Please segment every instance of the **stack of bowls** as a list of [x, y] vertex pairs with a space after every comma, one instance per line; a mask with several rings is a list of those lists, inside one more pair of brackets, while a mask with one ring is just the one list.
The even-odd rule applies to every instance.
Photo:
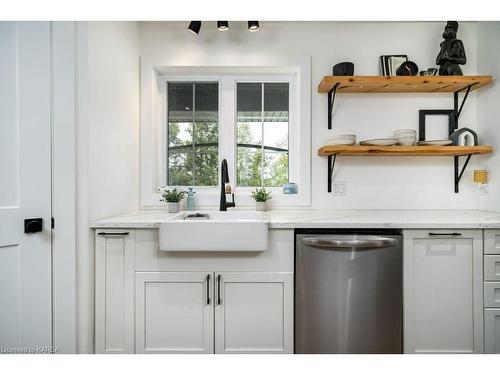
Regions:
[[416, 138], [416, 131], [412, 129], [398, 129], [393, 132], [393, 138], [397, 140], [397, 144], [403, 146], [410, 146], [415, 145], [417, 139]]
[[330, 139], [328, 140], [327, 144], [330, 145], [354, 145], [356, 142], [356, 136], [353, 134], [338, 134], [340, 135], [335, 135]]

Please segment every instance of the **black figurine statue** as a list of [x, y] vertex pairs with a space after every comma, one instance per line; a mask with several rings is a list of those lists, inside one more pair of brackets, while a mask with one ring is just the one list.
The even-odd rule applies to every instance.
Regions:
[[448, 21], [445, 27], [443, 34], [444, 41], [440, 45], [441, 49], [436, 59], [436, 64], [440, 66], [439, 75], [443, 75], [447, 76], [454, 75], [464, 75], [459, 65], [466, 64], [466, 56], [464, 47], [462, 41], [457, 39], [458, 21]]

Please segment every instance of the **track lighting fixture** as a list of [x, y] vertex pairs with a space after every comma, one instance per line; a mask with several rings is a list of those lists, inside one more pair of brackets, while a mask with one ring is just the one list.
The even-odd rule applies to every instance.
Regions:
[[197, 35], [198, 35], [201, 28], [201, 21], [191, 21], [189, 25], [188, 30]]
[[248, 29], [250, 32], [254, 32], [259, 30], [259, 21], [248, 21]]
[[225, 31], [229, 30], [229, 28], [228, 21], [217, 21], [217, 29], [220, 31]]
[[[188, 30], [197, 35], [198, 35], [201, 29], [201, 26], [202, 22], [200, 21], [190, 21], [189, 25]], [[229, 22], [227, 21], [217, 21], [217, 29], [220, 31], [225, 31], [229, 30]], [[259, 21], [248, 21], [248, 30], [251, 32], [255, 32], [259, 30]]]

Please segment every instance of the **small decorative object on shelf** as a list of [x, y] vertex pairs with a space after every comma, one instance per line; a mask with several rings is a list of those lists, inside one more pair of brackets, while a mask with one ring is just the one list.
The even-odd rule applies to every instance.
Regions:
[[438, 70], [437, 68], [428, 68], [427, 70], [421, 71], [420, 72], [420, 76], [435, 76], [437, 74]]
[[180, 202], [183, 198], [185, 193], [176, 189], [177, 188], [169, 189], [163, 189], [163, 187], [161, 193], [162, 197], [163, 198], [159, 200], [167, 202], [168, 208], [168, 212], [171, 213], [175, 213], [179, 212], [180, 208]]
[[416, 76], [418, 73], [418, 67], [416, 63], [412, 61], [408, 61], [404, 62], [397, 68], [396, 73], [397, 76]]
[[456, 75], [463, 75], [462, 69], [458, 66], [466, 64], [466, 56], [465, 49], [461, 40], [457, 39], [458, 23], [457, 21], [448, 21], [445, 27], [443, 34], [444, 41], [440, 45], [440, 51], [436, 59], [436, 64], [440, 66], [439, 75], [451, 76]]
[[404, 62], [408, 61], [407, 55], [382, 55], [379, 59], [380, 71], [380, 75], [385, 76], [396, 76], [396, 71]]
[[265, 211], [267, 208], [267, 201], [271, 199], [271, 192], [267, 191], [264, 187], [260, 188], [256, 188], [256, 189], [252, 191], [252, 197], [256, 202], [256, 210], [259, 211]]
[[337, 76], [353, 76], [354, 74], [354, 64], [351, 62], [342, 62], [333, 66], [332, 73], [332, 75]]
[[455, 131], [457, 122], [456, 123], [455, 111], [452, 109], [434, 109], [430, 110], [419, 110], [419, 141], [426, 141], [426, 116], [431, 115], [441, 115], [448, 116], [448, 130], [447, 134], [449, 135]]
[[478, 137], [476, 133], [471, 128], [464, 127], [454, 131], [449, 137], [455, 146], [478, 146]]

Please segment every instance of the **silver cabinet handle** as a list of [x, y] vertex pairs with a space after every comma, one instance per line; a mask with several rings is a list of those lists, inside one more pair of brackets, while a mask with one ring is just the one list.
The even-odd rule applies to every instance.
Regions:
[[221, 276], [220, 273], [217, 277], [217, 305], [221, 305], [222, 301], [221, 298]]
[[206, 279], [206, 289], [207, 297], [206, 304], [209, 305], [210, 305], [211, 301], [210, 296], [210, 278], [211, 280], [210, 274], [207, 274]]
[[360, 249], [368, 249], [394, 247], [397, 243], [397, 240], [393, 238], [374, 236], [358, 237], [347, 238], [343, 236], [323, 236], [321, 237], [307, 237], [302, 239], [303, 246], [304, 245], [317, 248], [328, 249], [348, 250], [353, 248]]
[[100, 236], [125, 236], [129, 235], [129, 232], [98, 232], [97, 234]]

